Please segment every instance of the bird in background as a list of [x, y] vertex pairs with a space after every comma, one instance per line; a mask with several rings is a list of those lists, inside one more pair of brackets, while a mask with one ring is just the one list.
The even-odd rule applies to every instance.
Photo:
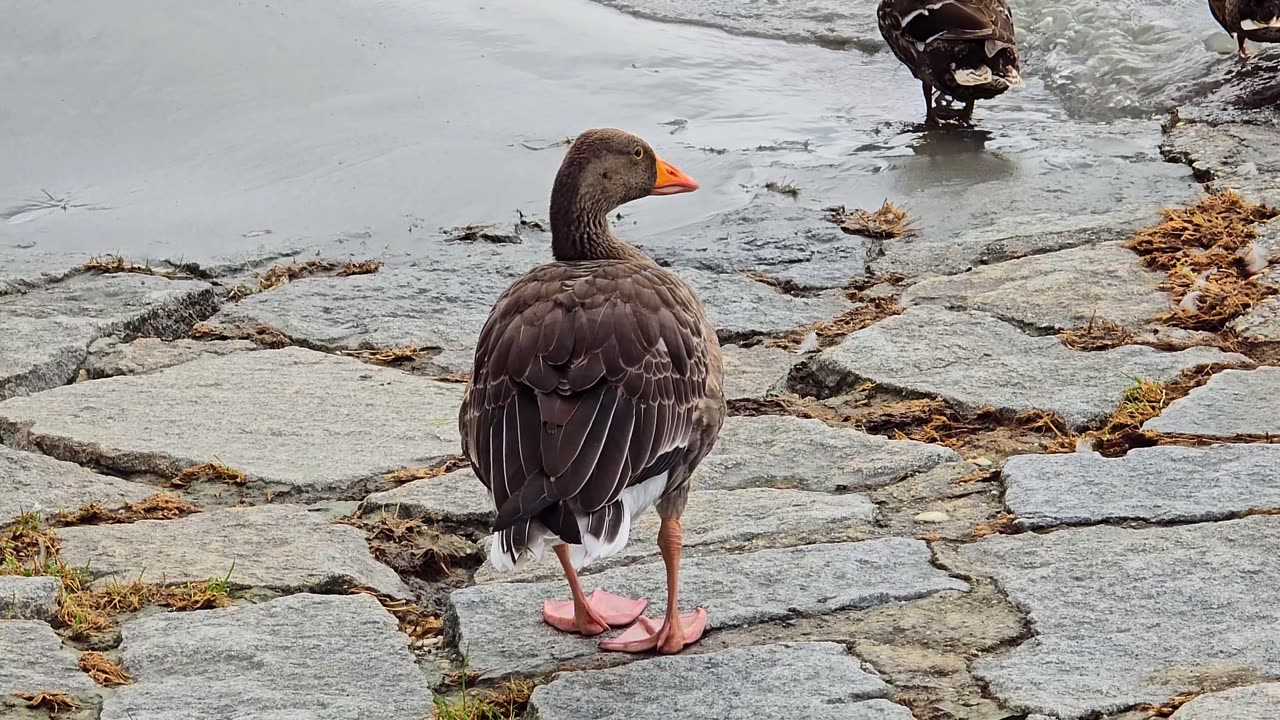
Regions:
[[[933, 127], [945, 120], [970, 124], [976, 100], [990, 99], [1023, 84], [1011, 13], [1005, 0], [880, 0], [877, 16], [881, 33], [892, 51], [921, 83], [926, 106], [925, 125]], [[958, 111], [941, 102], [944, 97], [965, 103]]]
[[1237, 41], [1239, 56], [1245, 60], [1250, 56], [1246, 46], [1246, 40], [1262, 43], [1273, 43], [1280, 42], [1280, 0], [1209, 0], [1210, 11], [1217, 22]]

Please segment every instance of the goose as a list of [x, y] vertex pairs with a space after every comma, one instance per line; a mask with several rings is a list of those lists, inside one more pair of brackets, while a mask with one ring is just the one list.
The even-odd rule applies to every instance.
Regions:
[[1249, 56], [1246, 46], [1246, 40], [1263, 43], [1280, 42], [1280, 0], [1209, 0], [1210, 11], [1215, 19], [1238, 43], [1239, 56], [1246, 60]]
[[[681, 615], [678, 600], [683, 510], [687, 501], [690, 475], [712, 448], [728, 411], [722, 391], [723, 365], [716, 334], [699, 299], [686, 283], [613, 233], [607, 216], [620, 205], [648, 196], [664, 196], [695, 191], [699, 184], [656, 155], [647, 142], [619, 129], [586, 130], [572, 142], [555, 177], [550, 208], [553, 262], [536, 267], [514, 282], [499, 298], [482, 328], [458, 421], [465, 455], [491, 495], [497, 512], [488, 558], [497, 572], [514, 569], [552, 549], [567, 579], [571, 599], [543, 603], [543, 621], [561, 631], [593, 637], [615, 627], [631, 626], [599, 647], [609, 651], [675, 653], [702, 636], [708, 619], [704, 608]], [[666, 570], [667, 608], [662, 624], [642, 616], [648, 602], [597, 589], [586, 596], [576, 571], [625, 548], [634, 517], [655, 505], [661, 521], [657, 541]]]
[[[1012, 18], [1006, 0], [880, 0], [877, 14], [880, 30], [891, 50], [921, 83], [926, 104], [926, 125], [935, 126], [942, 120], [959, 120], [966, 124], [970, 122], [976, 99], [992, 99], [1010, 88], [1022, 86]], [[942, 110], [937, 102], [943, 95], [964, 102], [964, 108], [957, 113]], [[935, 100], [935, 89], [940, 96]]]

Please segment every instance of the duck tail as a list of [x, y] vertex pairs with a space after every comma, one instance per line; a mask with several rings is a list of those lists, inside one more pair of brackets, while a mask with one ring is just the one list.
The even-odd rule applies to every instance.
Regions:
[[576, 514], [567, 503], [553, 501], [542, 510], [536, 518], [518, 518], [507, 527], [497, 529], [490, 544], [489, 563], [500, 573], [520, 568], [530, 560], [539, 561], [547, 547], [562, 543], [568, 546], [572, 565], [576, 569], [580, 569], [599, 559], [613, 555], [625, 548], [629, 537], [631, 514], [626, 502], [620, 499], [592, 512], [581, 515]]
[[553, 514], [555, 509], [562, 505], [556, 497], [550, 479], [540, 471], [527, 479], [518, 493], [508, 498], [499, 509], [494, 525], [494, 534], [490, 544], [489, 560], [494, 569], [500, 572], [512, 570], [524, 565], [529, 558], [540, 559], [552, 535], [544, 517]]
[[1247, 33], [1253, 33], [1280, 34], [1280, 0], [1242, 0], [1239, 5], [1239, 14], [1241, 30]]
[[1021, 87], [1024, 82], [1019, 72], [1016, 48], [1010, 43], [992, 39], [981, 41], [972, 41], [964, 52], [958, 53], [954, 60], [954, 66], [951, 72], [957, 84], [964, 86], [980, 86], [993, 85], [1008, 88]]

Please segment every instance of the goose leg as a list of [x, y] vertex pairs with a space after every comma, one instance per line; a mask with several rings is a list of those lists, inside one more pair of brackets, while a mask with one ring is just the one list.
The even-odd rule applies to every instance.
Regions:
[[1239, 58], [1242, 60], [1247, 60], [1251, 57], [1246, 46], [1246, 39], [1242, 34], [1238, 34], [1236, 37], [1238, 44], [1238, 48]]
[[577, 633], [587, 636], [600, 634], [613, 626], [624, 626], [633, 622], [642, 614], [648, 604], [648, 599], [634, 600], [596, 588], [590, 596], [584, 595], [578, 576], [571, 563], [567, 545], [557, 545], [554, 549], [563, 569], [571, 591], [572, 599], [565, 601], [545, 601], [543, 609], [544, 621], [561, 631]]
[[707, 614], [704, 608], [698, 608], [696, 612], [680, 615], [678, 600], [679, 566], [682, 544], [682, 530], [679, 518], [662, 518], [658, 538], [658, 542], [665, 565], [668, 591], [666, 616], [661, 626], [646, 617], [640, 617], [637, 623], [613, 640], [600, 642], [600, 649], [627, 652], [643, 652], [656, 649], [659, 653], [673, 654], [700, 639], [707, 625]]
[[971, 120], [975, 105], [975, 101], [971, 99], [966, 102], [963, 110], [960, 116], [961, 121], [966, 124], [971, 124]]
[[926, 104], [926, 116], [925, 125], [931, 127], [938, 125], [938, 120], [936, 116], [933, 101], [933, 88], [926, 82], [922, 81], [922, 88], [924, 97]]

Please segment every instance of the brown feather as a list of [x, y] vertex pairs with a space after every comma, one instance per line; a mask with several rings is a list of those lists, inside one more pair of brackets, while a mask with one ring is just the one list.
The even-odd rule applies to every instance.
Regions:
[[1012, 17], [1005, 0], [898, 0], [881, 0], [876, 13], [881, 33], [892, 51], [917, 79], [959, 100], [989, 99], [1008, 89], [999, 83], [984, 85], [960, 85], [953, 78], [952, 69], [988, 65], [996, 75], [1020, 68]]
[[[509, 528], [500, 534], [499, 548], [514, 559], [545, 527], [566, 542], [581, 543], [578, 522], [607, 542], [620, 532], [626, 512], [619, 501], [625, 488], [666, 471], [668, 493], [679, 490], [711, 448], [727, 411], [721, 390], [723, 369], [715, 333], [693, 291], [678, 277], [611, 235], [604, 215], [619, 203], [648, 194], [657, 176], [650, 151], [647, 171], [612, 188], [587, 183], [593, 157], [610, 141], [597, 135], [574, 142], [558, 176], [552, 202], [553, 250], [559, 261], [536, 267], [513, 284], [496, 303], [478, 338], [475, 361], [459, 418], [464, 451], [481, 481], [491, 490]], [[614, 134], [625, 141], [620, 152], [605, 161], [621, 168], [633, 162], [633, 137]], [[680, 512], [671, 502], [663, 502], [670, 512]]]
[[[699, 303], [685, 284], [673, 274], [648, 262], [555, 263], [534, 269], [507, 291], [482, 331], [475, 368], [464, 406], [464, 432], [470, 440], [468, 456], [499, 504], [517, 494], [536, 469], [551, 478], [558, 495], [585, 513], [617, 500], [625, 488], [663, 452], [690, 444], [697, 404], [710, 397], [721, 403], [716, 376], [712, 393], [710, 353], [719, 351]], [[628, 281], [608, 283], [616, 293], [607, 297], [583, 292], [601, 271]], [[642, 298], [670, 297], [673, 306], [650, 311], [636, 298], [620, 296], [622, 289]], [[541, 313], [536, 329], [523, 325], [531, 310]], [[699, 457], [674, 482], [684, 482]], [[534, 286], [559, 289], [552, 293], [529, 291]], [[526, 388], [515, 394], [509, 387]]]

